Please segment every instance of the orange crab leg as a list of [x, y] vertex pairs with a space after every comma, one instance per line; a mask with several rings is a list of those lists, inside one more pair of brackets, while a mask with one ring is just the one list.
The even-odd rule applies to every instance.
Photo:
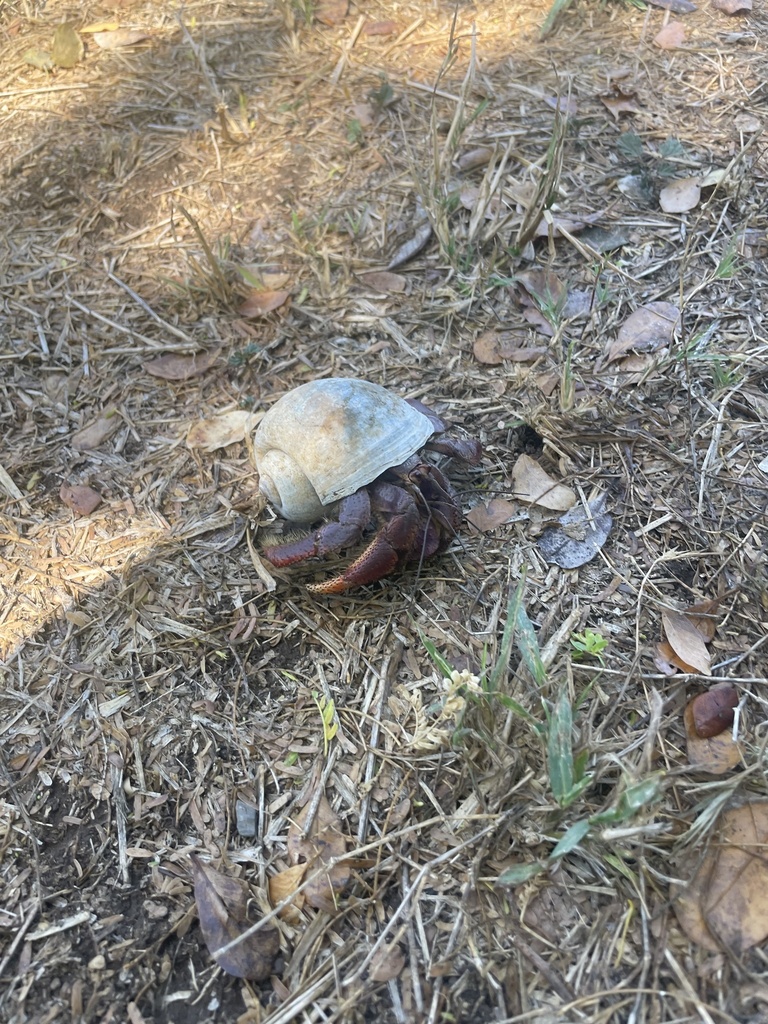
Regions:
[[398, 553], [384, 536], [379, 534], [373, 540], [357, 559], [356, 559], [338, 576], [318, 583], [308, 584], [307, 589], [313, 593], [324, 594], [333, 594], [342, 593], [354, 587], [375, 581], [391, 573], [396, 567], [400, 559]]

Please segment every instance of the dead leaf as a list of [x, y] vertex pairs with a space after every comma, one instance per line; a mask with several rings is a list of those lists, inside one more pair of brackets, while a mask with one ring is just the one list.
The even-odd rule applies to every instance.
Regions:
[[640, 352], [652, 352], [671, 344], [680, 316], [679, 309], [672, 303], [657, 301], [640, 307], [631, 314], [622, 325], [615, 340], [609, 342], [604, 353], [605, 362], [610, 363], [631, 351]]
[[565, 303], [567, 295], [567, 290], [565, 286], [552, 271], [539, 268], [523, 271], [516, 275], [515, 280], [535, 302], [536, 308], [562, 309]]
[[574, 97], [568, 96], [545, 95], [543, 98], [546, 105], [553, 109], [558, 110], [563, 114], [573, 118], [578, 112], [578, 103]]
[[678, 876], [685, 877], [690, 871], [694, 872], [691, 881], [684, 889], [678, 886], [673, 891], [675, 910], [679, 921], [688, 938], [710, 950], [717, 951], [727, 948], [736, 955], [764, 941], [768, 934], [768, 801], [756, 800], [726, 811], [721, 818], [707, 854], [702, 861], [699, 849], [694, 846], [685, 862], [678, 867]]
[[372, 104], [367, 102], [359, 102], [352, 105], [352, 115], [357, 121], [362, 128], [369, 128], [375, 123], [376, 117], [376, 112]]
[[102, 21], [89, 24], [80, 28], [79, 30], [80, 34], [94, 34], [100, 32], [109, 32], [116, 31], [120, 26], [118, 21]]
[[99, 448], [102, 443], [115, 433], [122, 421], [113, 408], [101, 414], [97, 420], [75, 432], [70, 439], [71, 446], [78, 450], [93, 450]]
[[194, 895], [202, 934], [207, 947], [213, 958], [222, 969], [233, 976], [255, 981], [265, 980], [271, 973], [280, 947], [279, 934], [275, 928], [263, 928], [246, 938], [226, 953], [219, 953], [220, 949], [244, 934], [252, 923], [246, 919], [250, 890], [243, 880], [222, 873], [190, 854], [194, 884]]
[[70, 68], [75, 66], [82, 58], [84, 54], [84, 45], [73, 25], [69, 23], [63, 23], [57, 27], [54, 34], [51, 52], [51, 58], [54, 64], [62, 68]]
[[192, 424], [187, 434], [186, 441], [189, 448], [202, 448], [208, 451], [213, 451], [244, 440], [256, 426], [259, 417], [245, 410], [233, 410], [215, 417]]
[[342, 23], [346, 17], [349, 9], [349, 0], [317, 0], [312, 9], [317, 20], [326, 25], [332, 27]]
[[471, 170], [487, 165], [490, 161], [494, 153], [492, 148], [483, 146], [474, 148], [461, 154], [456, 161], [456, 165], [458, 170], [465, 173]]
[[724, 13], [731, 15], [748, 12], [752, 10], [752, 0], [713, 0], [713, 6]]
[[383, 21], [367, 22], [363, 30], [363, 34], [370, 36], [386, 36], [394, 34], [398, 31], [398, 23], [392, 20], [381, 20]]
[[554, 238], [561, 237], [564, 231], [570, 234], [577, 234], [585, 229], [588, 225], [592, 225], [603, 218], [605, 211], [601, 210], [580, 218], [557, 215], [548, 212], [538, 223], [535, 233], [536, 237], [549, 237], [550, 232]]
[[676, 674], [676, 668], [680, 667], [678, 663], [674, 660], [675, 656], [673, 651], [668, 642], [664, 641], [657, 644], [655, 649], [653, 658], [654, 664], [662, 674], [670, 677]]
[[305, 902], [304, 892], [295, 893], [303, 880], [307, 870], [307, 863], [305, 862], [290, 867], [269, 878], [268, 885], [269, 899], [273, 906], [277, 906], [287, 898], [293, 896], [293, 901], [281, 911], [279, 917], [291, 924], [296, 924], [300, 919], [300, 912]]
[[287, 842], [288, 854], [294, 864], [306, 863], [307, 876], [311, 879], [304, 890], [305, 901], [311, 906], [331, 913], [336, 911], [336, 897], [348, 884], [350, 869], [346, 862], [330, 866], [331, 861], [344, 855], [346, 851], [346, 841], [338, 828], [340, 821], [323, 794], [308, 833], [304, 835], [306, 821], [313, 802], [311, 799], [289, 828]]
[[238, 309], [240, 315], [253, 318], [263, 316], [283, 306], [290, 297], [290, 292], [281, 290], [264, 289], [253, 290]]
[[686, 31], [684, 24], [679, 21], [669, 21], [657, 34], [653, 40], [654, 44], [660, 48], [669, 50], [681, 47], [685, 39]]
[[144, 364], [144, 370], [152, 376], [171, 381], [183, 381], [204, 374], [215, 364], [221, 350], [218, 348], [210, 351], [187, 355], [172, 353], [167, 354]]
[[111, 50], [134, 45], [150, 38], [150, 33], [142, 29], [119, 28], [94, 32], [93, 38], [96, 45], [105, 50]]
[[695, 674], [697, 670], [686, 662], [676, 654], [674, 650], [667, 641], [660, 641], [656, 646], [656, 653], [655, 662], [662, 672], [668, 675], [675, 675], [675, 669], [690, 674]]
[[432, 228], [430, 222], [426, 220], [423, 224], [416, 228], [412, 236], [407, 239], [396, 251], [389, 263], [386, 269], [390, 271], [407, 262], [422, 250], [430, 239], [432, 235]]
[[660, 191], [659, 198], [660, 205], [663, 212], [678, 213], [686, 212], [698, 206], [701, 195], [701, 187], [699, 178], [689, 177], [673, 181]]
[[359, 279], [362, 283], [375, 290], [382, 293], [403, 293], [406, 289], [408, 280], [405, 276], [387, 271], [370, 271], [359, 275]]
[[713, 640], [717, 627], [716, 619], [722, 597], [711, 600], [697, 603], [685, 609], [685, 613], [699, 632], [707, 642]]
[[399, 976], [405, 964], [405, 957], [399, 945], [394, 944], [381, 946], [372, 959], [369, 968], [369, 979], [374, 982], [387, 982]]
[[598, 97], [611, 113], [617, 121], [622, 113], [637, 113], [641, 111], [636, 92], [630, 93], [625, 92], [617, 86], [614, 86], [613, 90], [609, 93]]
[[568, 487], [556, 481], [530, 456], [522, 453], [517, 460], [512, 470], [512, 492], [515, 497], [528, 503], [537, 504], [553, 511], [566, 511], [574, 505], [577, 499], [576, 494]]
[[528, 333], [524, 331], [502, 331], [488, 330], [478, 336], [473, 344], [473, 353], [478, 362], [488, 365], [498, 365], [505, 361], [522, 362], [531, 362], [546, 354], [548, 350], [546, 346], [535, 346], [526, 344], [529, 339]]
[[666, 637], [676, 655], [680, 658], [689, 666], [693, 666], [694, 671], [707, 675], [711, 673], [711, 660], [704, 638], [690, 619], [682, 612], [670, 609], [662, 609], [662, 621]]
[[697, 9], [695, 4], [691, 3], [690, 0], [648, 0], [653, 5], [668, 10], [676, 14], [684, 14], [691, 13]]
[[545, 531], [537, 543], [539, 550], [548, 561], [567, 569], [575, 568], [587, 563], [598, 553], [607, 539], [613, 523], [612, 517], [604, 511], [607, 497], [603, 494], [588, 503], [588, 513], [581, 504], [572, 508], [559, 519], [559, 526]]
[[31, 48], [24, 52], [22, 59], [25, 63], [44, 71], [51, 71], [55, 68], [50, 52], [37, 48]]
[[487, 505], [481, 504], [476, 506], [467, 513], [465, 517], [470, 524], [480, 531], [489, 532], [517, 517], [518, 509], [515, 504], [504, 499], [494, 498]]
[[78, 515], [88, 515], [96, 509], [102, 502], [102, 496], [92, 488], [86, 485], [73, 485], [66, 483], [62, 483], [59, 493], [60, 498], [64, 504]]

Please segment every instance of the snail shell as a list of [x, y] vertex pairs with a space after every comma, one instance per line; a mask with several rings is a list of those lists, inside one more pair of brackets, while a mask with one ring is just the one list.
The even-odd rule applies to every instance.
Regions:
[[421, 448], [434, 431], [433, 422], [402, 399], [376, 384], [358, 379], [327, 378], [305, 384], [287, 393], [265, 414], [254, 435], [253, 446], [260, 491], [285, 519], [300, 522], [311, 522], [323, 516], [327, 506], [367, 485], [386, 470], [403, 462]]

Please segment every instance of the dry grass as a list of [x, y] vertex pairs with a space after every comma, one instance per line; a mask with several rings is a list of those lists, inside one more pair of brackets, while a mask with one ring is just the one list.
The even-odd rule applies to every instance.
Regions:
[[[766, 13], [730, 18], [708, 9], [687, 16], [688, 48], [665, 52], [651, 43], [667, 14], [620, 5], [573, 4], [544, 43], [537, 38], [548, 9], [497, 0], [476, 7], [370, 2], [335, 27], [305, 20], [300, 5], [242, 0], [189, 4], [181, 19], [162, 4], [80, 5], [78, 25], [111, 17], [151, 32], [149, 41], [114, 53], [88, 43], [83, 63], [48, 75], [23, 62], [26, 50], [45, 46], [70, 7], [15, 0], [1, 6], [0, 491], [2, 707], [0, 773], [0, 1018], [22, 1022], [361, 1021], [765, 1021], [766, 950], [712, 953], [689, 942], [674, 916], [669, 890], [687, 837], [707, 838], [723, 805], [764, 793], [767, 570], [768, 343], [764, 323], [768, 172], [763, 141]], [[208, 454], [185, 445], [187, 425], [220, 410], [263, 409], [292, 385], [327, 374], [362, 376], [426, 400], [485, 444], [482, 469], [452, 472], [466, 507], [511, 492], [511, 467], [523, 450], [581, 492], [607, 491], [615, 526], [601, 555], [578, 571], [547, 565], [534, 545], [542, 522], [522, 504], [515, 521], [483, 535], [466, 529], [444, 557], [344, 599], [315, 601], [300, 586], [318, 567], [284, 574], [270, 593], [251, 560], [269, 526], [242, 443]], [[188, 857], [193, 851], [243, 871], [264, 911], [268, 880], [286, 866], [288, 825], [320, 786], [337, 812], [356, 866], [334, 914], [306, 909], [283, 932], [276, 980], [254, 987], [225, 975], [211, 960], [194, 919]], [[661, 674], [653, 658], [663, 610], [722, 595], [712, 676], [734, 681], [745, 701], [742, 767], [717, 780], [689, 768], [681, 708], [707, 680]], [[602, 353], [632, 310], [659, 299], [679, 305], [683, 319], [672, 344], [623, 374]], [[553, 793], [546, 718], [565, 703], [574, 710], [574, 744], [593, 780], [567, 807]], [[576, 316], [545, 307], [546, 334], [527, 321], [515, 275], [538, 264], [590, 299]], [[727, 167], [726, 179], [685, 215], [659, 210], [667, 138], [682, 144], [669, 158], [678, 176]], [[507, 628], [510, 596], [525, 571], [524, 601], [547, 670], [538, 683]], [[453, 668], [495, 681], [499, 692], [457, 699], [454, 718], [440, 713], [443, 690], [428, 645]], [[575, 226], [531, 239], [532, 209], [555, 200], [554, 218], [589, 218], [623, 236], [609, 251]], [[236, 312], [253, 276], [291, 289], [292, 305], [255, 320]], [[503, 327], [539, 353], [488, 366], [472, 356], [476, 336]], [[203, 375], [167, 382], [144, 369], [161, 354], [218, 351]], [[385, 267], [429, 224], [433, 235], [402, 267], [403, 293], [377, 293], [360, 273]], [[61, 483], [90, 484], [105, 500], [93, 514], [78, 517], [58, 498]], [[616, 75], [637, 109], [616, 121], [600, 100]], [[563, 858], [547, 859], [569, 827], [611, 811]], [[570, 639], [589, 628], [610, 641], [602, 658], [577, 659]], [[339, 730], [326, 752], [315, 692], [335, 701]], [[495, 884], [505, 870], [539, 861], [548, 868], [515, 888]], [[237, 834], [236, 804], [256, 808], [256, 837]], [[484, 164], [461, 172], [456, 162], [478, 146], [490, 151]], [[632, 171], [649, 197], [624, 195], [616, 183]], [[80, 432], [100, 421], [104, 439], [88, 448]], [[643, 143], [634, 158], [617, 141], [629, 130]], [[388, 21], [389, 35], [369, 34], [366, 25]]]

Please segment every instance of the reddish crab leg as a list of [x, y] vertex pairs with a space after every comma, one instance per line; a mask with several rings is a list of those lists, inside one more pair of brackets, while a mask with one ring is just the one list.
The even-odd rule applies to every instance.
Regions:
[[275, 567], [284, 567], [317, 556], [323, 556], [350, 546], [358, 542], [371, 517], [370, 499], [366, 490], [362, 489], [342, 500], [339, 506], [338, 519], [324, 524], [316, 531], [296, 541], [265, 548], [263, 554]]
[[391, 573], [398, 564], [399, 555], [384, 536], [379, 534], [356, 560], [349, 565], [339, 576], [317, 583], [308, 584], [307, 589], [313, 593], [326, 594], [342, 593], [351, 588], [375, 581]]

